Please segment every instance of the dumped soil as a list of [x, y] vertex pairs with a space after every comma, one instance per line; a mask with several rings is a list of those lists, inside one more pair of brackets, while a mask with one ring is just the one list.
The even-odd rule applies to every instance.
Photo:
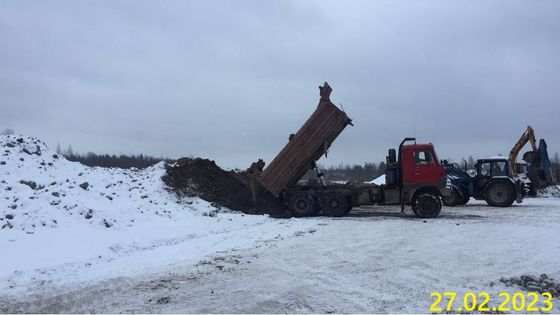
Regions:
[[504, 277], [499, 280], [507, 286], [511, 286], [515, 285], [520, 287], [527, 291], [540, 292], [538, 293], [548, 292], [554, 297], [560, 297], [560, 283], [551, 278], [546, 274], [541, 274], [540, 276], [524, 275], [518, 277], [506, 278]]
[[[196, 196], [220, 206], [250, 214], [268, 214], [275, 217], [287, 217], [286, 208], [281, 201], [263, 189], [259, 189], [263, 192], [256, 196], [256, 203], [250, 188], [251, 179], [249, 170], [240, 172], [230, 171], [226, 171], [222, 169], [212, 160], [199, 158], [181, 158], [176, 163], [166, 165], [166, 173], [162, 178], [165, 184], [178, 194], [178, 196]], [[258, 165], [261, 169], [264, 166], [260, 160]]]

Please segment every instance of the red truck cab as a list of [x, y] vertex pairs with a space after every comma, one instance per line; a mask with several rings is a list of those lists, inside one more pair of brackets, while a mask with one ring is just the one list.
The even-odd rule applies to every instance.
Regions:
[[[450, 191], [446, 186], [446, 180], [445, 169], [439, 162], [434, 147], [431, 143], [427, 144], [416, 144], [416, 138], [405, 138], [399, 146], [397, 159], [396, 149], [390, 149], [387, 158], [386, 179], [386, 183], [383, 188], [383, 200], [385, 204], [401, 204], [403, 211], [405, 204], [410, 204], [414, 213], [420, 217], [436, 217], [439, 213], [441, 209], [441, 197], [449, 195]], [[410, 141], [414, 141], [414, 144], [403, 144]]]
[[401, 149], [401, 163], [402, 181], [404, 185], [410, 184], [415, 185], [419, 184], [423, 185], [430, 184], [439, 185], [445, 177], [445, 168], [439, 164], [437, 156], [433, 146], [430, 142], [429, 144], [419, 144], [403, 145]]

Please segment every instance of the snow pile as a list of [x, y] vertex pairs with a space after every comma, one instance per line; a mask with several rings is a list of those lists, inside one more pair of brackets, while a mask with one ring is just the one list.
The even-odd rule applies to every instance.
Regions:
[[101, 228], [120, 228], [133, 226], [135, 222], [149, 220], [155, 217], [175, 219], [189, 210], [188, 204], [194, 201], [187, 199], [184, 204], [179, 204], [165, 188], [161, 180], [165, 170], [162, 163], [140, 171], [111, 168], [88, 167], [76, 162], [71, 162], [49, 150], [45, 144], [36, 138], [7, 135], [2, 135], [0, 139], [0, 147], [3, 151], [0, 157], [0, 189], [2, 196], [0, 203], [0, 228], [5, 229], [18, 229], [30, 234], [39, 229], [44, 229], [85, 224]]
[[367, 183], [378, 185], [382, 185], [385, 184], [385, 174], [382, 175], [373, 180]]
[[551, 186], [541, 189], [538, 190], [537, 194], [539, 198], [560, 198], [560, 185], [553, 185], [555, 186]]
[[266, 216], [247, 216], [224, 209], [220, 210], [196, 196], [179, 198], [160, 180], [166, 170], [162, 162], [144, 170], [88, 167], [76, 162], [71, 162], [49, 150], [43, 142], [35, 138], [9, 135], [0, 135], [0, 249], [9, 259], [0, 259], [0, 296], [49, 291], [66, 287], [70, 290], [89, 283], [115, 277], [133, 276], [193, 264], [214, 253], [253, 247], [260, 242], [289, 236], [317, 225], [312, 221], [276, 220]]

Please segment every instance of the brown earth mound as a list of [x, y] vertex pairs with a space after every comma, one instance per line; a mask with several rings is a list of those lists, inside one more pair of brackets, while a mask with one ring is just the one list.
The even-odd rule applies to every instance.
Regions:
[[215, 162], [211, 160], [199, 158], [182, 158], [175, 163], [166, 166], [166, 173], [162, 178], [165, 184], [176, 192], [181, 196], [197, 196], [205, 200], [230, 209], [244, 212], [250, 214], [268, 214], [275, 217], [286, 217], [287, 215], [285, 207], [282, 202], [264, 190], [257, 198], [255, 203], [250, 187], [250, 179], [247, 171], [242, 172], [226, 171], [217, 166]]

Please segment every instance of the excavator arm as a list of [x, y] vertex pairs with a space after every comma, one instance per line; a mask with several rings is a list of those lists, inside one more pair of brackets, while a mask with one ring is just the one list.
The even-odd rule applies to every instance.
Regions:
[[531, 144], [532, 150], [524, 153], [523, 158], [529, 165], [527, 172], [527, 176], [531, 182], [530, 195], [536, 195], [536, 189], [544, 188], [554, 184], [554, 179], [552, 175], [551, 165], [548, 154], [546, 143], [544, 139], [540, 139], [538, 147], [533, 128], [529, 125], [526, 130], [519, 139], [510, 152], [509, 161], [511, 167], [514, 175], [518, 174], [516, 166], [516, 160], [518, 155], [521, 150], [528, 142]]
[[515, 168], [517, 157], [522, 148], [529, 142], [530, 142], [533, 152], [537, 152], [538, 149], [537, 146], [533, 128], [529, 125], [525, 131], [519, 139], [510, 152], [509, 157], [509, 164], [513, 169], [514, 175], [516, 172], [516, 166]]

